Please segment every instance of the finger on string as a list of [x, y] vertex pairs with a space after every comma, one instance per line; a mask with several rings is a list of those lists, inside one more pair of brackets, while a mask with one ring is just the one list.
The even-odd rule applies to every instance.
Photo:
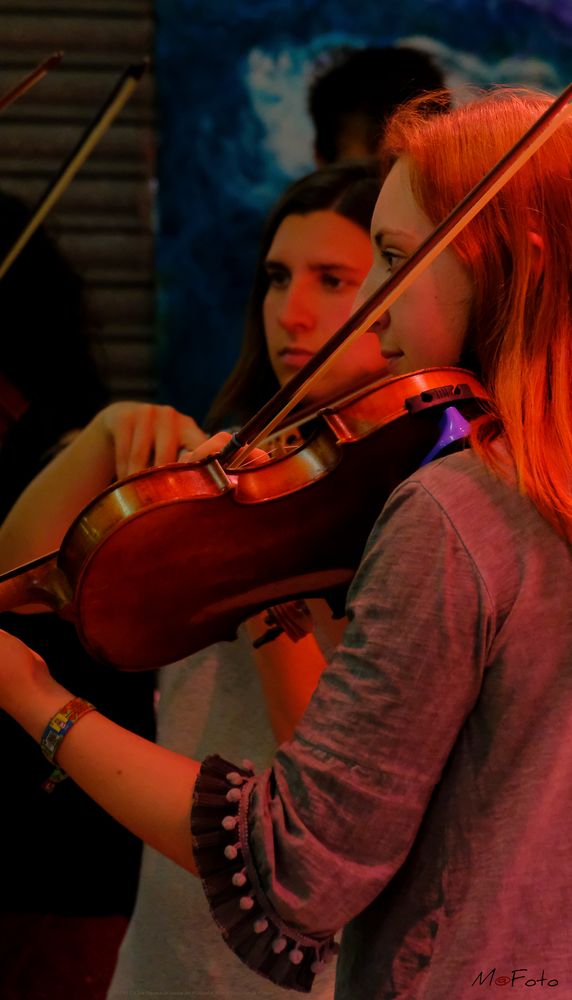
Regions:
[[154, 444], [155, 436], [156, 408], [149, 404], [143, 404], [133, 416], [133, 432], [129, 454], [127, 474], [132, 474], [150, 466], [154, 461]]
[[154, 449], [153, 465], [158, 466], [169, 464], [177, 461], [180, 444], [180, 416], [176, 410], [169, 406], [162, 406], [156, 409], [155, 418]]
[[135, 417], [132, 412], [127, 412], [118, 417], [114, 434], [115, 459], [116, 473], [117, 478], [121, 479], [129, 474], [129, 466], [132, 441], [134, 431]]
[[174, 443], [175, 449], [175, 458], [169, 460], [186, 462], [191, 461], [190, 456], [194, 449], [195, 449], [208, 440], [208, 436], [197, 424], [192, 417], [187, 416], [177, 413], [177, 422], [176, 439]]
[[196, 448], [189, 452], [185, 458], [186, 461], [194, 462], [199, 461], [212, 455], [215, 455], [221, 452], [231, 439], [231, 433], [222, 431], [209, 438]]
[[191, 452], [207, 441], [209, 437], [191, 417], [182, 417], [183, 422], [180, 437], [180, 442], [184, 451]]

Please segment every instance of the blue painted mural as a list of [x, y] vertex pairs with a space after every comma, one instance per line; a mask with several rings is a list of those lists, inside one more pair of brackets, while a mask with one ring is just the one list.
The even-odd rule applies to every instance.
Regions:
[[572, 0], [405, 0], [388, 6], [375, 0], [215, 0], [158, 0], [156, 7], [156, 71], [159, 127], [157, 268], [158, 278], [158, 325], [161, 398], [201, 418], [236, 357], [263, 216], [287, 182], [313, 169], [311, 124], [305, 106], [307, 85], [316, 59], [332, 46], [410, 44], [432, 53], [444, 70], [456, 101], [467, 100], [469, 86], [497, 83], [533, 85], [555, 94], [572, 78]]

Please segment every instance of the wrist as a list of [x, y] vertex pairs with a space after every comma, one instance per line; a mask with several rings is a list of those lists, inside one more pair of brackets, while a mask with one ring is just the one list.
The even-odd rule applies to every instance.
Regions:
[[29, 734], [36, 742], [40, 743], [42, 736], [49, 721], [73, 696], [70, 692], [48, 676], [38, 680], [33, 686], [27, 685], [26, 689], [16, 692], [12, 705], [6, 706], [6, 710]]
[[56, 764], [56, 756], [63, 741], [71, 728], [89, 712], [95, 711], [95, 705], [77, 696], [68, 700], [50, 719], [43, 732], [40, 745], [44, 756], [52, 763]]

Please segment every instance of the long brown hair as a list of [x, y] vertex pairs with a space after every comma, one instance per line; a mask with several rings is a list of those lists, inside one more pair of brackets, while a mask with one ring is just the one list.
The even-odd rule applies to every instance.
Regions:
[[[478, 423], [473, 436], [475, 449], [489, 467], [506, 476], [496, 441], [502, 432], [511, 457], [511, 474], [516, 476], [519, 489], [530, 497], [543, 515], [572, 541], [572, 349], [571, 290], [572, 230], [572, 125], [567, 121], [532, 157], [455, 240], [452, 247], [469, 269], [475, 290], [468, 346], [476, 359], [479, 372], [494, 401], [491, 413]], [[445, 115], [426, 117], [415, 104], [396, 113], [386, 133], [385, 152], [389, 157], [406, 156], [409, 162], [412, 188], [419, 205], [434, 222], [440, 221], [461, 198], [544, 111], [551, 99], [538, 92], [498, 89]]]
[[263, 304], [269, 285], [269, 280], [264, 263], [275, 234], [284, 219], [291, 214], [305, 215], [315, 211], [332, 210], [353, 222], [369, 233], [370, 223], [381, 182], [378, 161], [369, 160], [335, 164], [313, 172], [291, 184], [276, 203], [267, 219], [263, 230], [247, 312], [245, 329], [240, 356], [234, 369], [213, 401], [205, 422], [208, 429], [214, 430], [230, 423], [242, 423], [260, 408], [280, 387], [269, 362], [263, 324]]

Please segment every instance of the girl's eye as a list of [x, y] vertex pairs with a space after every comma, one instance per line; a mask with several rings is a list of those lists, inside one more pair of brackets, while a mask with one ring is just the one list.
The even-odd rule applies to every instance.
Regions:
[[389, 273], [393, 272], [397, 262], [399, 259], [398, 255], [393, 251], [389, 249], [382, 249], [380, 252], [381, 257], [384, 262]]
[[273, 268], [271, 269], [267, 269], [267, 278], [269, 287], [277, 289], [282, 289], [286, 288], [290, 279], [290, 273], [285, 269], [281, 269]]
[[328, 288], [334, 289], [338, 289], [345, 285], [344, 280], [338, 276], [332, 273], [324, 272], [321, 277], [322, 280], [322, 284]]

